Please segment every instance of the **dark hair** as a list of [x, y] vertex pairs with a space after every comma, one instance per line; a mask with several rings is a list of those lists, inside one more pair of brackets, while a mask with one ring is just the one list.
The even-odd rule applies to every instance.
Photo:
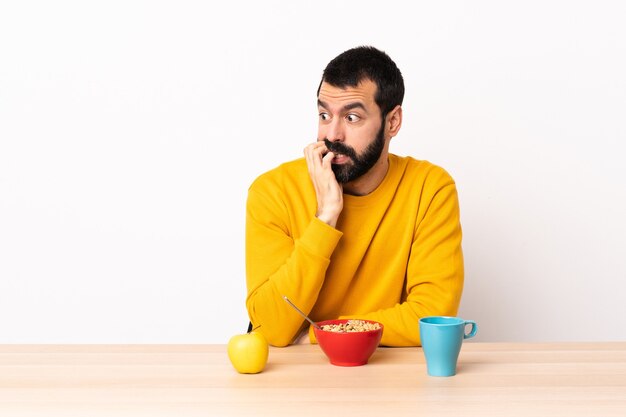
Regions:
[[402, 104], [404, 93], [404, 83], [402, 75], [395, 63], [386, 53], [371, 46], [360, 46], [341, 53], [326, 66], [317, 92], [318, 97], [323, 81], [338, 88], [355, 87], [363, 80], [368, 79], [374, 82], [377, 87], [375, 101], [381, 110], [383, 118], [398, 105]]

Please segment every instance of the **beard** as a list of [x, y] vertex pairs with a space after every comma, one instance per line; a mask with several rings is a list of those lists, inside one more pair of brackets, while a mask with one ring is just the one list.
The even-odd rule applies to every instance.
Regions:
[[384, 136], [384, 120], [376, 137], [360, 155], [352, 148], [340, 142], [332, 142], [325, 138], [324, 141], [329, 150], [336, 154], [341, 154], [349, 157], [352, 161], [342, 164], [332, 164], [332, 169], [338, 182], [342, 184], [352, 181], [360, 177], [369, 171], [379, 159], [383, 151], [385, 143]]

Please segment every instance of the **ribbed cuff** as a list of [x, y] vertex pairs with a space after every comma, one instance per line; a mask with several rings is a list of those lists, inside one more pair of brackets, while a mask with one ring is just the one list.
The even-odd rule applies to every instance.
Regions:
[[318, 256], [328, 259], [330, 258], [338, 243], [343, 234], [342, 232], [314, 217], [305, 232], [300, 239], [300, 243], [307, 249]]

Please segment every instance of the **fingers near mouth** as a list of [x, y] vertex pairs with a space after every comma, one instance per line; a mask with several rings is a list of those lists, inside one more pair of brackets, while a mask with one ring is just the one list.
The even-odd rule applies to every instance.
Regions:
[[349, 156], [343, 154], [337, 153], [336, 152], [333, 156], [332, 163], [335, 164], [343, 164], [349, 162], [350, 158]]

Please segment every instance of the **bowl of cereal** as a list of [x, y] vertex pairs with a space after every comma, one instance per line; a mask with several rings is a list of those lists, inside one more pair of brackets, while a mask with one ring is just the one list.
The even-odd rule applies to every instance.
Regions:
[[379, 322], [368, 320], [346, 319], [338, 319], [336, 320], [328, 320], [315, 323], [321, 328], [319, 329], [314, 327], [314, 332], [321, 349], [329, 359], [331, 364], [339, 366], [358, 366], [367, 364], [369, 359], [376, 349], [381, 339], [383, 331], [383, 325]]

